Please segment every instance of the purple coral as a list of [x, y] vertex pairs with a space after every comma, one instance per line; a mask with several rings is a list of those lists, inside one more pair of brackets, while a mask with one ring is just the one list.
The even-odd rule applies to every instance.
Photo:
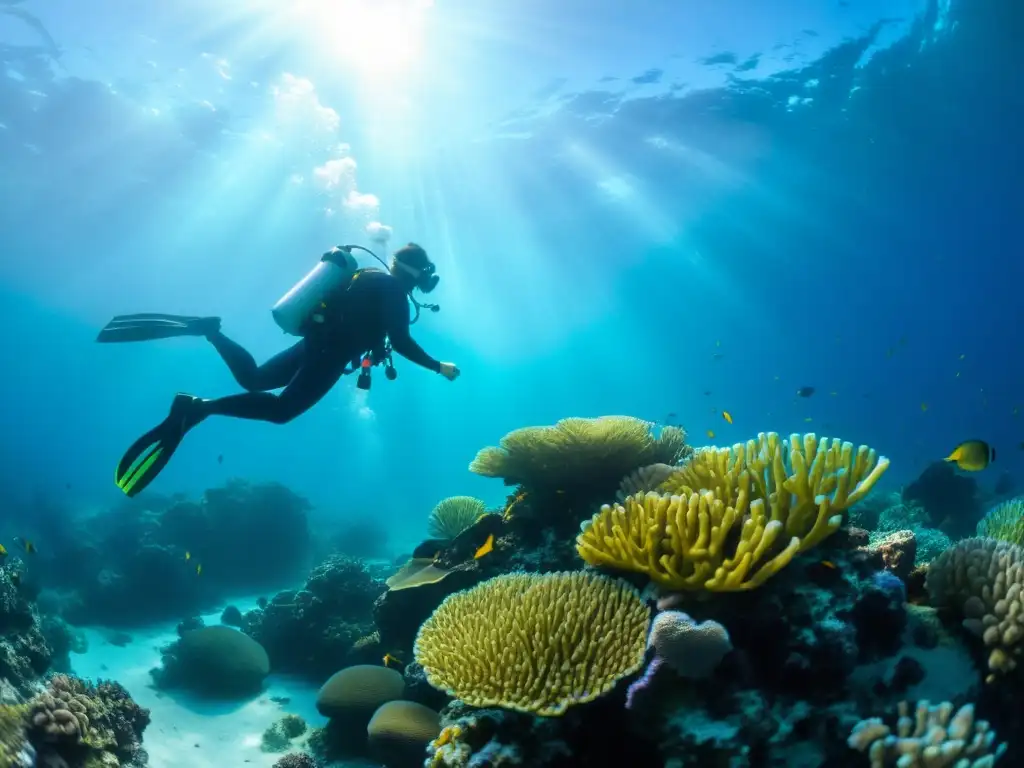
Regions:
[[642, 677], [628, 687], [626, 708], [633, 708], [636, 696], [648, 687], [662, 666], [669, 666], [680, 676], [694, 680], [705, 679], [713, 673], [724, 656], [733, 649], [726, 627], [715, 621], [696, 622], [688, 614], [678, 611], [664, 611], [655, 616], [648, 639], [648, 649], [655, 649], [655, 656]]

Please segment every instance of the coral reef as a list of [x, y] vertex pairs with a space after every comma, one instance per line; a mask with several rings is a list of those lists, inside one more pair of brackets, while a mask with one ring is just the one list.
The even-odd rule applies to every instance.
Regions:
[[655, 463], [678, 464], [688, 453], [684, 431], [677, 427], [664, 427], [656, 438], [650, 423], [626, 416], [607, 416], [593, 419], [581, 418], [562, 419], [555, 426], [518, 428], [501, 439], [499, 446], [482, 449], [470, 465], [470, 471], [488, 477], [502, 478], [507, 485], [521, 485], [532, 491], [559, 491], [571, 497], [584, 493], [589, 497], [612, 498], [622, 478], [638, 469]]
[[926, 584], [933, 605], [951, 610], [963, 620], [963, 627], [981, 640], [989, 651], [987, 663], [992, 675], [1005, 673], [1017, 668], [1017, 659], [1024, 648], [1024, 608], [1022, 602], [1024, 583], [1024, 549], [1014, 544], [986, 538], [970, 538], [961, 541], [934, 560], [928, 570]]
[[[0, 680], [7, 680], [24, 695], [32, 693], [35, 681], [49, 669], [57, 657], [58, 664], [67, 653], [60, 648], [56, 654], [48, 642], [44, 631], [46, 627], [24, 586], [21, 561], [16, 560], [0, 566]], [[67, 651], [71, 651], [71, 643], [69, 639]]]
[[456, 496], [444, 499], [435, 506], [431, 512], [428, 521], [428, 533], [432, 538], [440, 540], [447, 540], [455, 538], [474, 523], [481, 515], [486, 514], [486, 504], [481, 500], [468, 496]]
[[476, 707], [494, 706], [541, 715], [561, 715], [571, 706], [591, 701], [608, 692], [621, 679], [637, 671], [643, 662], [650, 611], [635, 589], [622, 582], [583, 572], [546, 574], [513, 574], [497, 577], [464, 592], [449, 596], [422, 626], [415, 642], [415, 657], [432, 685]]
[[292, 740], [304, 734], [308, 728], [304, 719], [296, 715], [290, 714], [284, 716], [265, 730], [261, 738], [261, 749], [265, 752], [283, 752], [290, 748]]
[[996, 735], [986, 721], [974, 719], [974, 705], [966, 704], [954, 712], [954, 705], [947, 701], [932, 707], [928, 701], [920, 701], [913, 712], [907, 702], [900, 702], [895, 734], [880, 718], [868, 718], [857, 723], [848, 739], [849, 746], [869, 756], [872, 768], [928, 768], [932, 766], [963, 766], [967, 768], [990, 768], [1006, 751], [1006, 744], [995, 744]]
[[1024, 498], [1012, 498], [998, 504], [988, 511], [978, 524], [976, 530], [978, 536], [991, 538], [1019, 545], [1024, 545]]
[[[46, 554], [43, 585], [61, 593], [64, 606], [63, 617], [74, 623], [102, 623], [109, 626], [128, 626], [199, 613], [224, 601], [224, 596], [286, 585], [307, 568], [311, 549], [307, 502], [279, 484], [251, 484], [233, 480], [223, 487], [209, 489], [199, 501], [151, 496], [126, 502], [124, 507], [83, 518], [73, 517], [73, 530], [62, 541], [60, 548]], [[196, 572], [196, 565], [203, 565], [201, 578]]]
[[275, 671], [299, 674], [318, 682], [345, 664], [367, 660], [357, 642], [374, 631], [372, 614], [375, 599], [385, 590], [385, 585], [372, 577], [361, 561], [342, 555], [333, 555], [309, 573], [304, 589], [277, 593], [264, 608], [245, 613], [241, 629], [260, 643], [266, 650]]
[[270, 669], [270, 661], [264, 647], [247, 635], [224, 624], [185, 631], [178, 640], [162, 650], [162, 666], [150, 671], [158, 688], [169, 689], [181, 688], [215, 698], [243, 698], [259, 692]]
[[318, 763], [315, 758], [308, 754], [304, 753], [292, 753], [282, 757], [274, 763], [273, 768], [319, 768]]
[[383, 704], [376, 710], [367, 726], [367, 741], [368, 753], [389, 768], [397, 768], [422, 765], [425, 747], [438, 736], [441, 728], [438, 713], [423, 705], [411, 701], [397, 700]]
[[34, 697], [27, 705], [27, 735], [44, 765], [58, 759], [72, 768], [90, 768], [101, 765], [111, 768], [142, 768], [147, 765], [148, 757], [142, 746], [142, 735], [150, 720], [148, 710], [138, 706], [120, 684], [110, 681], [101, 681], [95, 684], [71, 676], [59, 674], [49, 680], [46, 690]]
[[813, 435], [792, 435], [787, 445], [775, 433], [761, 434], [756, 439], [729, 449], [703, 449], [662, 484], [665, 494], [651, 493], [627, 498], [624, 505], [605, 506], [581, 530], [576, 543], [580, 556], [590, 564], [640, 572], [667, 589], [701, 589], [715, 592], [756, 589], [788, 564], [794, 556], [812, 548], [837, 530], [843, 521], [840, 513], [865, 495], [888, 466], [888, 460], [862, 445], [855, 453], [852, 444], [818, 439]]

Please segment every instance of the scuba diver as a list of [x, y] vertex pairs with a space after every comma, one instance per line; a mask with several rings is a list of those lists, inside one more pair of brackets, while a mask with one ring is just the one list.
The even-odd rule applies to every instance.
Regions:
[[[440, 279], [424, 248], [411, 243], [394, 252], [390, 267], [373, 251], [356, 245], [338, 246], [324, 254], [318, 264], [273, 307], [272, 314], [281, 329], [302, 339], [259, 366], [249, 352], [220, 332], [221, 318], [146, 314], [117, 316], [97, 335], [98, 343], [143, 341], [180, 336], [203, 336], [214, 346], [245, 393], [207, 400], [182, 393], [175, 395], [167, 419], [133, 443], [116, 468], [115, 483], [130, 498], [143, 490], [165, 467], [187, 432], [209, 416], [217, 415], [282, 424], [291, 421], [321, 400], [343, 375], [359, 371], [357, 387], [369, 390], [372, 366], [383, 364], [389, 381], [398, 377], [391, 358], [391, 351], [454, 382], [461, 372], [453, 363], [436, 361], [410, 336], [410, 326], [419, 319], [421, 307], [437, 313], [439, 305], [418, 302], [411, 292], [432, 293]], [[388, 269], [358, 268], [352, 249], [366, 251]], [[416, 313], [410, 321], [408, 301], [413, 303]], [[278, 395], [269, 390], [283, 389]]]

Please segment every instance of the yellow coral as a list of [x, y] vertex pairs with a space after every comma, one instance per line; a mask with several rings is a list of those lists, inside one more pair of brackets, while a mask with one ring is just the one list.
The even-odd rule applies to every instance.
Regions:
[[584, 571], [541, 574], [514, 573], [496, 577], [465, 591], [448, 596], [420, 628], [415, 643], [415, 660], [422, 665], [430, 684], [476, 707], [496, 706], [545, 716], [562, 715], [569, 706], [594, 700], [610, 690], [618, 680], [638, 670], [643, 663], [647, 633], [650, 620], [649, 609], [637, 591], [623, 582]]
[[444, 499], [436, 505], [429, 516], [428, 525], [428, 532], [432, 539], [453, 539], [476, 522], [482, 514], [486, 514], [486, 503], [474, 497], [466, 496], [455, 496]]
[[775, 433], [761, 434], [755, 439], [728, 449], [709, 448], [701, 451], [662, 484], [663, 493], [638, 494], [626, 499], [624, 505], [605, 506], [583, 528], [577, 539], [577, 550], [585, 562], [644, 573], [665, 588], [733, 591], [754, 589], [787, 565], [796, 554], [812, 548], [842, 525], [840, 512], [863, 498], [888, 466], [888, 460], [862, 445], [855, 454], [851, 443], [818, 441], [815, 435], [792, 436], [787, 446]]
[[651, 423], [625, 416], [607, 416], [596, 418], [569, 418], [561, 420], [553, 426], [520, 428], [506, 435], [497, 447], [488, 447], [480, 451], [470, 465], [470, 471], [483, 476], [503, 478], [507, 485], [521, 484], [533, 488], [560, 489], [567, 485], [588, 484], [595, 478], [611, 477], [616, 481], [639, 467], [656, 463], [676, 464], [686, 453], [685, 432], [677, 427], [664, 427], [656, 439]]

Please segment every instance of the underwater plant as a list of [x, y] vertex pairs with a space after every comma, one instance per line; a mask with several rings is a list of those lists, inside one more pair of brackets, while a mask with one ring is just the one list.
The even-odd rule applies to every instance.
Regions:
[[561, 716], [569, 707], [595, 700], [612, 689], [617, 681], [637, 671], [643, 663], [650, 620], [649, 609], [639, 593], [625, 582], [586, 572], [561, 572], [542, 574], [513, 573], [495, 577], [468, 590], [449, 595], [420, 628], [413, 651], [430, 684], [475, 707], [495, 706], [545, 716]]

